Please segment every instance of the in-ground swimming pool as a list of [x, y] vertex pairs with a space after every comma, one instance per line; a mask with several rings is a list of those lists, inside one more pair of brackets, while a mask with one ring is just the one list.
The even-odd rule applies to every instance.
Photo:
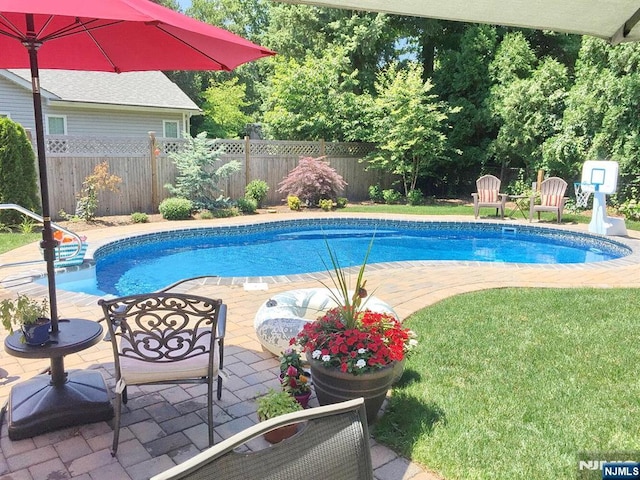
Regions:
[[107, 294], [124, 295], [157, 290], [181, 279], [202, 275], [217, 275], [223, 277], [267, 277], [326, 271], [329, 264], [326, 243], [336, 252], [342, 267], [361, 265], [371, 239], [375, 236], [368, 263], [393, 262], [415, 260], [455, 260], [462, 261], [555, 264], [598, 262], [622, 257], [631, 253], [630, 248], [620, 243], [597, 236], [555, 229], [526, 226], [508, 226], [501, 224], [457, 222], [432, 222], [334, 218], [326, 219], [278, 221], [255, 225], [188, 229], [154, 233], [121, 240], [100, 247], [95, 253], [95, 276], [92, 270], [81, 279], [63, 274], [57, 276], [57, 286], [62, 289], [99, 295]]

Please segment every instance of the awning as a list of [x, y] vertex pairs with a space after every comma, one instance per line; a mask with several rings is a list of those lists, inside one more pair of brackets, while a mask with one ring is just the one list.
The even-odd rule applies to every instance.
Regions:
[[279, 0], [289, 3], [300, 3], [328, 7], [415, 16], [474, 23], [481, 23], [528, 28], [586, 35], [602, 38], [614, 45], [623, 42], [640, 40], [640, 0], [502, 0], [360, 0]]

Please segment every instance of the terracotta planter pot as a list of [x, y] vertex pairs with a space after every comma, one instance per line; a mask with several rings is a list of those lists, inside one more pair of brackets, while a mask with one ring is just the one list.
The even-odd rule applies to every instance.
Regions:
[[394, 376], [394, 363], [376, 371], [357, 375], [342, 372], [337, 369], [324, 367], [321, 362], [312, 359], [308, 356], [314, 388], [319, 404], [324, 405], [341, 402], [347, 400], [364, 397], [367, 414], [367, 420], [369, 424], [373, 423], [392, 383]]
[[278, 443], [285, 439], [290, 437], [294, 435], [297, 431], [297, 424], [294, 424], [281, 427], [266, 433], [264, 435], [265, 440], [272, 444]]
[[21, 329], [27, 344], [32, 345], [41, 345], [45, 343], [49, 340], [49, 334], [51, 323], [51, 319], [40, 318], [36, 324], [22, 325]]
[[299, 395], [294, 395], [295, 400], [304, 408], [308, 408], [308, 403], [310, 399], [311, 395], [311, 391], [307, 392], [307, 393]]

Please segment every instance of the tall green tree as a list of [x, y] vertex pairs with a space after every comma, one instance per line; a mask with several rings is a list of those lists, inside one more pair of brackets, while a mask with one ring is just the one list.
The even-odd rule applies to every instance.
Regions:
[[495, 27], [487, 26], [467, 25], [457, 44], [440, 52], [437, 68], [433, 74], [434, 91], [443, 100], [453, 107], [460, 107], [459, 111], [450, 117], [451, 128], [446, 134], [450, 152], [454, 152], [449, 168], [443, 174], [443, 182], [451, 188], [458, 186], [463, 189], [467, 185], [471, 185], [483, 170], [492, 171], [491, 165], [487, 165], [487, 156], [488, 146], [497, 133], [497, 123], [492, 115], [487, 102], [492, 84], [489, 72], [489, 66], [495, 55], [498, 41]]
[[444, 132], [450, 111], [447, 105], [431, 93], [432, 87], [431, 81], [424, 82], [422, 78], [422, 66], [414, 62], [403, 69], [394, 64], [379, 74], [376, 84], [377, 95], [372, 107], [372, 116], [374, 128], [371, 140], [378, 143], [378, 151], [368, 157], [370, 166], [401, 176], [405, 195], [416, 189], [419, 178], [427, 176], [438, 176], [446, 157], [446, 137]]
[[349, 59], [342, 48], [332, 47], [326, 50], [323, 57], [317, 58], [309, 53], [302, 63], [294, 59], [276, 58], [274, 75], [271, 80], [268, 99], [265, 106], [264, 120], [266, 132], [271, 138], [301, 140], [314, 140], [322, 138], [329, 141], [348, 141], [362, 139], [365, 135], [366, 122], [364, 120], [364, 97], [354, 94], [357, 72], [351, 71]]
[[[38, 190], [34, 151], [23, 127], [8, 118], [0, 117], [0, 203], [14, 203], [33, 211], [39, 211], [40, 205]], [[13, 225], [19, 223], [22, 215], [14, 210], [2, 210], [0, 214], [0, 222], [9, 225]]]
[[241, 110], [247, 106], [245, 95], [245, 84], [238, 84], [238, 78], [233, 78], [224, 82], [218, 82], [212, 81], [211, 84], [203, 94], [205, 101], [203, 108], [205, 119], [204, 126], [209, 136], [216, 138], [237, 138], [244, 134], [246, 124], [252, 119]]
[[561, 131], [545, 144], [545, 160], [550, 167], [576, 179], [580, 177], [582, 165], [585, 160], [597, 160], [608, 159], [617, 161], [620, 165], [619, 198], [624, 199], [639, 195], [640, 161], [640, 89], [640, 44], [623, 44], [613, 47], [600, 40], [583, 36], [583, 43], [575, 69], [575, 83], [568, 93]]
[[543, 160], [543, 145], [547, 139], [557, 134], [561, 130], [562, 119], [568, 87], [568, 74], [566, 66], [551, 58], [545, 58], [539, 63], [523, 34], [518, 32], [507, 34], [499, 48], [495, 60], [492, 65], [493, 75], [497, 82], [493, 87], [490, 101], [492, 110], [500, 124], [498, 134], [491, 146], [490, 152], [501, 165], [501, 177], [505, 178], [508, 169], [524, 169], [526, 179], [532, 179], [539, 168], [545, 169], [548, 173], [555, 174]]

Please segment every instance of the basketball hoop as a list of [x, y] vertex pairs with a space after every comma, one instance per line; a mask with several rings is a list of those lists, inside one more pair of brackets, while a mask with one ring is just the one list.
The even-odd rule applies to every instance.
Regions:
[[576, 199], [576, 206], [579, 208], [586, 208], [591, 191], [589, 188], [586, 192], [583, 188], [583, 185], [591, 185], [587, 183], [574, 182], [574, 187]]

